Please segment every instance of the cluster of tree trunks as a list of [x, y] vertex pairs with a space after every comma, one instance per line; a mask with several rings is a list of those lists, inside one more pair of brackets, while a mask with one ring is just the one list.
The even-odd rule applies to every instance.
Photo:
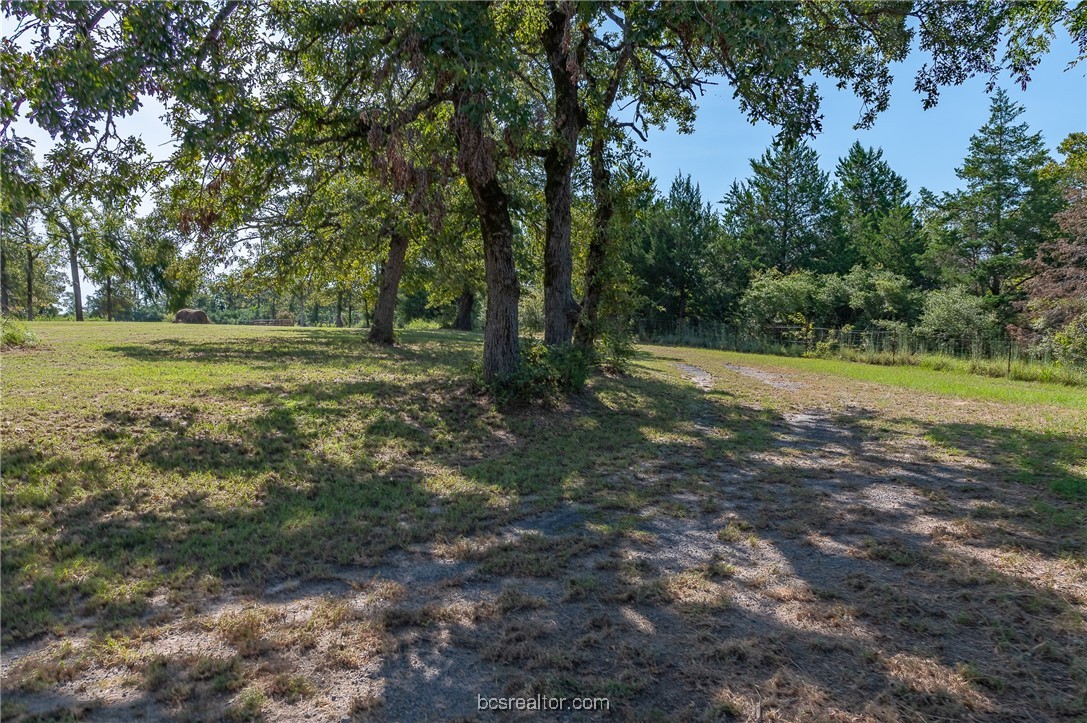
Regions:
[[[578, 100], [579, 60], [576, 47], [570, 40], [574, 6], [566, 3], [548, 3], [548, 23], [541, 36], [554, 89], [553, 125], [549, 145], [540, 153], [544, 164], [546, 218], [544, 264], [545, 344], [554, 345], [570, 344], [576, 335], [577, 344], [590, 348], [596, 338], [599, 310], [604, 288], [609, 226], [613, 212], [603, 130], [595, 132], [589, 152], [596, 209], [585, 280], [586, 293], [581, 304], [573, 297], [571, 233], [572, 221], [572, 174], [577, 161], [578, 139], [586, 118]], [[519, 362], [518, 339], [519, 286], [513, 255], [513, 228], [509, 208], [509, 196], [498, 178], [493, 144], [482, 124], [479, 108], [486, 105], [487, 97], [464, 90], [455, 96], [453, 125], [458, 147], [458, 161], [474, 200], [484, 247], [487, 304], [484, 343], [484, 377], [495, 382], [512, 376]], [[405, 237], [393, 235], [382, 275], [370, 341], [393, 343], [393, 319], [397, 290], [408, 242]], [[467, 287], [458, 299], [455, 328], [471, 330], [474, 295]]]
[[544, 153], [546, 225], [544, 263], [545, 345], [570, 344], [580, 307], [573, 297], [572, 278], [571, 232], [572, 179], [582, 118], [578, 97], [579, 64], [569, 35], [571, 19], [575, 11], [573, 3], [551, 3], [548, 7], [548, 23], [541, 36], [554, 89], [553, 124], [551, 142]]
[[606, 284], [606, 266], [609, 243], [609, 229], [614, 210], [610, 184], [611, 180], [604, 155], [604, 140], [601, 134], [595, 134], [590, 144], [590, 163], [592, 186], [595, 205], [592, 232], [585, 269], [585, 290], [574, 341], [581, 347], [591, 349], [599, 332], [599, 310]]

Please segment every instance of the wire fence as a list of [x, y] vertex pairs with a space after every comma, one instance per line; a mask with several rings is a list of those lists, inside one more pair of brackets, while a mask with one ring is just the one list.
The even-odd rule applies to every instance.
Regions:
[[909, 356], [941, 355], [969, 360], [1002, 361], [1009, 367], [1018, 362], [1049, 364], [1054, 361], [1048, 348], [1021, 344], [1007, 333], [976, 333], [954, 336], [921, 334], [905, 328], [839, 329], [797, 325], [741, 326], [717, 323], [667, 323], [663, 324], [639, 324], [636, 329], [639, 340], [749, 352], [774, 353], [790, 355], [851, 356], [879, 356], [894, 364], [898, 356], [904, 363]]

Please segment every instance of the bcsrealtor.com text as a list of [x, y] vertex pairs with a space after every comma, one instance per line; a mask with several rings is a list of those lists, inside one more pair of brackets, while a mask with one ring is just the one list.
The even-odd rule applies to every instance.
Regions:
[[477, 711], [560, 711], [564, 710], [583, 711], [610, 711], [610, 702], [609, 698], [589, 697], [554, 697], [539, 695], [532, 697], [486, 697], [482, 695], [477, 695]]

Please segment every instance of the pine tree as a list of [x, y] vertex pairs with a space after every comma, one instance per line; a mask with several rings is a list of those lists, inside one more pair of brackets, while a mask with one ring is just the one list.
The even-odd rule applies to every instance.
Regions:
[[917, 259], [924, 250], [923, 237], [910, 203], [906, 180], [894, 171], [884, 159], [882, 149], [864, 148], [856, 141], [837, 165], [834, 203], [838, 218], [838, 225], [844, 235], [843, 246], [850, 249], [861, 263], [869, 267], [881, 267], [915, 281], [920, 277]]
[[1024, 111], [1022, 106], [1013, 102], [1005, 91], [999, 89], [991, 100], [989, 121], [970, 139], [968, 155], [956, 173], [967, 187], [961, 191], [943, 196], [938, 225], [946, 231], [936, 243], [947, 246], [965, 270], [977, 293], [988, 298], [991, 305], [1005, 321], [1013, 314], [1013, 302], [1021, 297], [1020, 286], [1029, 274], [1029, 260], [1035, 256], [1041, 243], [1055, 232], [1053, 215], [1060, 208], [1061, 199], [1055, 182], [1039, 172], [1049, 159], [1040, 133], [1030, 133], [1028, 123], [1017, 121]]
[[842, 253], [839, 236], [835, 232], [828, 175], [819, 168], [817, 152], [805, 143], [778, 139], [760, 158], [749, 161], [754, 175], [749, 180], [733, 184], [723, 201], [726, 230], [748, 251], [755, 269], [776, 268], [783, 272], [805, 269], [824, 272], [843, 271], [851, 267], [853, 261]]
[[655, 202], [639, 222], [640, 232], [633, 266], [643, 282], [642, 294], [656, 311], [663, 312], [666, 318], [682, 322], [703, 315], [707, 278], [707, 264], [718, 234], [718, 221], [710, 206], [703, 202], [699, 186], [693, 183], [690, 176], [678, 175], [672, 184], [668, 197]]

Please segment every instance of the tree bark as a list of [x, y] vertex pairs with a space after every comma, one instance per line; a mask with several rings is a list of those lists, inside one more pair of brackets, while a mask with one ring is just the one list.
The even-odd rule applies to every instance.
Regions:
[[583, 348], [591, 350], [600, 333], [599, 312], [607, 282], [607, 261], [611, 243], [610, 226], [614, 211], [614, 200], [611, 187], [611, 176], [605, 156], [607, 131], [610, 110], [616, 99], [628, 63], [633, 52], [631, 43], [627, 35], [629, 26], [624, 31], [622, 47], [600, 99], [601, 115], [591, 124], [592, 134], [589, 151], [591, 179], [595, 205], [593, 227], [585, 274], [585, 293], [575, 335], [577, 344]]
[[347, 323], [348, 327], [353, 327], [353, 294], [349, 289], [348, 295], [348, 299], [347, 308], [348, 316]]
[[341, 289], [337, 289], [335, 323], [336, 327], [340, 328], [344, 327], [344, 322], [342, 312], [343, 293]]
[[494, 157], [494, 141], [485, 133], [479, 105], [485, 98], [462, 91], [455, 101], [454, 127], [458, 146], [458, 162], [474, 199], [483, 241], [487, 292], [486, 326], [484, 332], [483, 377], [489, 383], [504, 383], [515, 373], [519, 365], [518, 316], [519, 288], [513, 252], [513, 226], [509, 208], [509, 198], [497, 177], [497, 169]]
[[313, 313], [312, 326], [317, 327], [319, 324], [319, 301], [314, 301]]
[[78, 262], [77, 253], [77, 247], [73, 240], [70, 239], [68, 245], [71, 274], [73, 290], [73, 301], [76, 321], [84, 321]]
[[541, 36], [554, 89], [551, 142], [544, 156], [546, 220], [546, 234], [544, 258], [544, 342], [549, 345], [570, 344], [580, 308], [573, 295], [571, 240], [572, 170], [576, 162], [577, 144], [581, 126], [581, 113], [578, 101], [578, 81], [579, 67], [570, 36], [572, 17], [575, 11], [572, 3], [548, 2], [548, 24]]
[[592, 348], [599, 334], [599, 309], [606, 285], [606, 265], [610, 242], [610, 223], [615, 210], [611, 189], [611, 175], [604, 156], [605, 142], [602, 134], [598, 133], [592, 137], [589, 152], [592, 187], [594, 199], [594, 218], [585, 271], [585, 292], [582, 303], [581, 313], [576, 331], [576, 343], [587, 350]]
[[398, 231], [391, 231], [389, 239], [389, 251], [382, 268], [378, 297], [375, 306], [373, 324], [368, 336], [369, 341], [382, 344], [393, 344], [395, 340], [394, 329], [394, 316], [400, 278], [403, 270], [408, 242], [408, 237]]
[[35, 256], [30, 247], [28, 245], [27, 252], [27, 321], [34, 321], [33, 292], [33, 264]]
[[471, 331], [473, 326], [474, 293], [466, 286], [457, 300], [457, 313], [453, 328], [457, 330], [467, 331]]

